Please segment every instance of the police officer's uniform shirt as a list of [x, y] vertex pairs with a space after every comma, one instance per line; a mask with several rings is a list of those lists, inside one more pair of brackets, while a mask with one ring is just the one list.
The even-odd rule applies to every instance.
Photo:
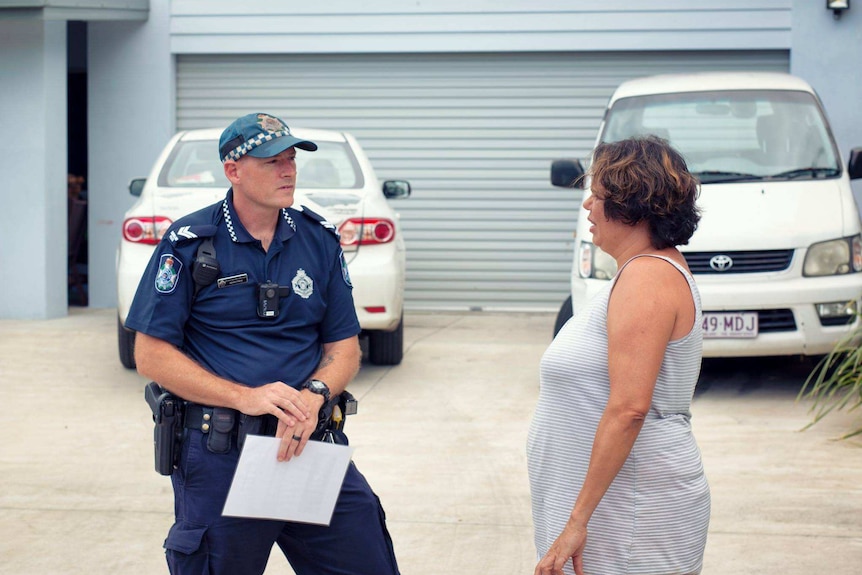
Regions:
[[[127, 318], [125, 327], [170, 342], [214, 374], [252, 387], [279, 380], [296, 387], [305, 382], [318, 366], [322, 353], [321, 344], [349, 338], [360, 332], [352, 297], [352, 289], [340, 245], [331, 225], [309, 210], [283, 209], [268, 252], [244, 229], [233, 208], [233, 191], [229, 190], [225, 200], [179, 219], [169, 229], [155, 251], [143, 276]], [[216, 282], [200, 289], [196, 297], [192, 269], [197, 250], [203, 237], [212, 237], [220, 270]], [[280, 298], [278, 317], [262, 318], [257, 314], [259, 285], [265, 281], [289, 287], [290, 294]]]

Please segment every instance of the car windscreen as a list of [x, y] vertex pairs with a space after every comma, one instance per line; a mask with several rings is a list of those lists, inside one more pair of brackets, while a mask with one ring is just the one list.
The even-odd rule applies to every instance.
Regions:
[[808, 92], [780, 90], [753, 90], [749, 91], [719, 91], [666, 94], [624, 98], [616, 101], [608, 111], [601, 141], [610, 142], [646, 134], [654, 134], [667, 140], [685, 156], [690, 171], [706, 183], [776, 179], [797, 179], [835, 177], [841, 172], [835, 145], [817, 100]]
[[[215, 140], [178, 141], [160, 172], [158, 182], [160, 187], [185, 188], [226, 188], [231, 185], [224, 174], [222, 165], [218, 158], [218, 144]], [[318, 150], [312, 153], [297, 149], [297, 189], [358, 189], [363, 187], [364, 181], [357, 161], [348, 144], [343, 142], [317, 142]]]

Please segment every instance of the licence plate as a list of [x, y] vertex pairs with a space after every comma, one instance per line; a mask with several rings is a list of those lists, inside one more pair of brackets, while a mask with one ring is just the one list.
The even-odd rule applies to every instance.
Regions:
[[753, 338], [758, 336], [758, 316], [757, 312], [703, 312], [703, 334], [704, 338]]

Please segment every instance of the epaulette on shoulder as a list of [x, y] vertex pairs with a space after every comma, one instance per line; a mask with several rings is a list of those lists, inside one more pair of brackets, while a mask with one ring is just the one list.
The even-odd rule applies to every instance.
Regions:
[[340, 235], [335, 225], [330, 222], [306, 206], [302, 205], [300, 210], [302, 214], [316, 222], [330, 232], [340, 241]]
[[203, 224], [199, 225], [191, 225], [181, 226], [170, 231], [168, 235], [168, 239], [172, 245], [177, 245], [182, 244], [188, 241], [215, 236], [217, 230], [217, 226], [212, 224]]

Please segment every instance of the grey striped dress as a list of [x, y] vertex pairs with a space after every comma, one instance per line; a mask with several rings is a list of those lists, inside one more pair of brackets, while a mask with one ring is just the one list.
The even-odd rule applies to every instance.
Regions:
[[[696, 307], [695, 326], [686, 337], [669, 342], [656, 384], [650, 411], [630, 454], [590, 520], [583, 567], [587, 575], [655, 575], [700, 573], [710, 513], [710, 495], [699, 452], [690, 427], [690, 406], [701, 363], [702, 340], [700, 295], [692, 278], [681, 266], [664, 257], [687, 278]], [[595, 433], [609, 395], [607, 324], [607, 305], [613, 281], [564, 326], [544, 354], [540, 368], [541, 391], [527, 440], [528, 465], [537, 556], [541, 559], [563, 529], [573, 507], [586, 474]], [[565, 573], [573, 573], [571, 561], [567, 561]]]

